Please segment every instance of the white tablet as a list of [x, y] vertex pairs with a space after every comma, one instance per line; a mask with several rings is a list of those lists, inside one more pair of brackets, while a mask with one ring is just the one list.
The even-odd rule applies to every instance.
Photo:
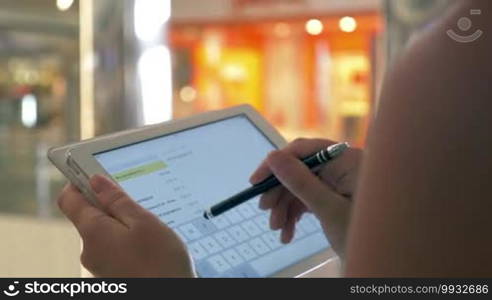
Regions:
[[87, 179], [94, 174], [106, 174], [121, 186], [139, 204], [157, 216], [180, 235], [187, 245], [200, 277], [295, 277], [323, 263], [334, 255], [318, 221], [310, 214], [305, 215], [299, 223], [293, 242], [287, 245], [280, 244], [280, 231], [269, 230], [269, 213], [258, 209], [259, 198], [253, 199], [212, 220], [206, 220], [203, 216], [203, 211], [210, 206], [250, 186], [248, 178], [270, 151], [284, 146], [286, 142], [271, 125], [249, 106], [245, 105], [208, 113], [188, 118], [105, 136], [50, 150], [49, 159], [94, 202]]

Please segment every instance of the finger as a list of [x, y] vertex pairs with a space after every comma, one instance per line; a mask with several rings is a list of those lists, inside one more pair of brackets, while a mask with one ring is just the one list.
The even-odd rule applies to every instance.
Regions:
[[[330, 140], [322, 139], [308, 139], [300, 138], [295, 140], [286, 147], [283, 151], [294, 156], [298, 158], [304, 158], [330, 146], [335, 144], [336, 142]], [[344, 159], [341, 164], [342, 158], [345, 158], [346, 154], [345, 154], [330, 162], [323, 165], [323, 177], [328, 183], [334, 187], [337, 180], [339, 178], [346, 174], [347, 169], [347, 159]]]
[[134, 201], [117, 185], [112, 181], [104, 176], [100, 175], [94, 175], [90, 180], [91, 186], [103, 208], [112, 216], [128, 227], [135, 221], [142, 217], [146, 211]]
[[286, 244], [290, 242], [293, 238], [295, 234], [296, 224], [301, 218], [304, 213], [305, 213], [307, 209], [305, 205], [301, 202], [296, 199], [290, 203], [288, 210], [287, 220], [282, 229], [281, 238], [281, 242]]
[[272, 210], [270, 220], [270, 226], [272, 230], [277, 230], [282, 228], [286, 222], [287, 220], [287, 215], [289, 206], [292, 200], [288, 198], [286, 199], [282, 199], [282, 201], [279, 201], [276, 206], [272, 208]]
[[340, 156], [324, 165], [319, 175], [322, 180], [330, 184], [340, 194], [348, 196], [352, 196], [353, 192], [357, 183], [358, 171], [361, 164], [362, 156], [362, 150], [354, 148], [349, 148]]
[[[361, 149], [349, 148], [339, 157], [323, 165], [322, 171], [320, 175], [323, 180], [328, 183], [338, 192], [344, 195], [351, 195], [355, 188], [357, 174], [357, 170], [360, 165], [360, 161], [362, 158]], [[295, 140], [282, 150], [283, 151], [291, 154], [296, 157], [301, 158], [308, 156], [324, 148], [326, 148], [336, 143], [334, 141], [323, 139], [305, 139], [301, 138]]]
[[261, 196], [259, 205], [260, 209], [267, 210], [272, 208], [277, 205], [278, 200], [279, 201], [284, 190], [286, 190], [279, 186], [265, 193]]
[[[295, 140], [279, 151], [282, 151], [292, 154], [297, 157], [301, 158], [307, 156], [316, 152], [331, 145], [335, 144], [335, 142], [330, 140], [322, 139], [308, 139], [300, 138]], [[267, 162], [268, 158], [265, 159], [251, 176], [249, 181], [253, 184], [258, 182], [266, 178], [272, 174], [272, 173]]]
[[330, 140], [324, 139], [312, 139], [298, 138], [292, 142], [280, 151], [291, 154], [296, 157], [300, 158], [305, 157], [317, 152], [330, 146], [336, 144], [336, 142]]
[[275, 175], [283, 185], [285, 187], [311, 210], [315, 211], [319, 208], [320, 202], [319, 200], [327, 197], [335, 193], [331, 190], [298, 159], [281, 151], [277, 151], [270, 155], [269, 154], [268, 163]]
[[262, 162], [255, 171], [254, 171], [249, 180], [251, 184], [254, 184], [260, 182], [260, 181], [265, 179], [272, 174], [267, 163], [265, 158]]
[[71, 184], [67, 184], [62, 191], [57, 201], [60, 209], [75, 226], [82, 238], [90, 231], [86, 228], [96, 226], [97, 228], [97, 223], [105, 219], [110, 219], [110, 217], [87, 201], [83, 195], [80, 192], [77, 187]]
[[295, 208], [294, 206], [290, 206], [289, 209], [288, 213], [287, 220], [282, 230], [281, 235], [281, 242], [285, 244], [290, 243], [292, 240], [294, 236], [295, 232], [295, 226], [297, 221], [297, 217], [296, 217], [298, 213]]
[[294, 221], [297, 223], [301, 218], [304, 213], [308, 211], [307, 207], [301, 201], [297, 200], [291, 204], [292, 212], [292, 214], [288, 216], [291, 217], [296, 220]]

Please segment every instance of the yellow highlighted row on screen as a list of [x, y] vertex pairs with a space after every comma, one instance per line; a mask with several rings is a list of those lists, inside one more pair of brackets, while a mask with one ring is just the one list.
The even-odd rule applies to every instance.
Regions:
[[127, 180], [132, 179], [158, 171], [166, 168], [168, 166], [162, 161], [156, 161], [151, 163], [136, 167], [114, 174], [112, 174], [112, 176], [116, 181], [121, 182]]

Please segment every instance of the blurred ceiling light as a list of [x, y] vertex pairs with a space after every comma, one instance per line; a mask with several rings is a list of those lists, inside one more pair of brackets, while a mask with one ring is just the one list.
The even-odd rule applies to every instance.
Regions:
[[23, 125], [28, 128], [31, 128], [35, 126], [37, 122], [37, 100], [35, 96], [31, 94], [27, 94], [22, 98], [21, 103], [21, 120]]
[[134, 19], [135, 33], [140, 40], [148, 42], [154, 40], [158, 36], [162, 29], [162, 26], [169, 20], [171, 13], [171, 0], [135, 0], [134, 9]]
[[274, 28], [274, 33], [279, 37], [284, 38], [289, 36], [291, 32], [290, 27], [288, 24], [284, 23], [277, 23]]
[[40, 75], [38, 71], [34, 69], [24, 68], [19, 68], [13, 72], [13, 78], [16, 83], [20, 84], [24, 84], [33, 85], [39, 83], [40, 79]]
[[367, 102], [365, 101], [346, 101], [341, 104], [340, 108], [340, 112], [343, 116], [362, 117], [367, 115], [369, 111], [369, 106]]
[[207, 63], [211, 65], [215, 65], [219, 64], [221, 59], [222, 53], [222, 36], [217, 32], [207, 32], [204, 38], [205, 55]]
[[[95, 0], [83, 0], [79, 2], [79, 62], [80, 68], [79, 72], [80, 86], [80, 96], [79, 105], [80, 115], [79, 121], [80, 139], [86, 139], [91, 138], [96, 134], [95, 119], [96, 110], [95, 103], [95, 94], [94, 89], [96, 73], [94, 69], [94, 56], [95, 40], [94, 35], [98, 33], [95, 30], [95, 16], [94, 14], [96, 5]], [[82, 273], [85, 271], [82, 267]]]
[[197, 93], [195, 89], [193, 87], [189, 86], [184, 86], [180, 91], [180, 99], [184, 102], [188, 103], [192, 102], [196, 99]]
[[69, 9], [71, 9], [70, 8], [74, 2], [74, 0], [57, 0], [56, 2], [57, 8], [61, 11], [65, 11]]
[[160, 45], [145, 50], [139, 59], [138, 64], [138, 74], [140, 79], [143, 105], [143, 116], [145, 125], [157, 123], [170, 120], [172, 116], [172, 90], [171, 67], [171, 61], [169, 49], [167, 47]]
[[339, 27], [341, 31], [349, 33], [354, 32], [357, 28], [358, 25], [356, 20], [352, 17], [346, 16], [339, 20]]
[[247, 72], [242, 66], [233, 64], [229, 64], [225, 66], [224, 66], [221, 73], [224, 78], [229, 80], [236, 81], [241, 81], [245, 80], [247, 76]]
[[318, 35], [322, 33], [324, 28], [323, 24], [320, 20], [316, 19], [311, 19], [306, 22], [305, 27], [306, 31], [311, 35]]

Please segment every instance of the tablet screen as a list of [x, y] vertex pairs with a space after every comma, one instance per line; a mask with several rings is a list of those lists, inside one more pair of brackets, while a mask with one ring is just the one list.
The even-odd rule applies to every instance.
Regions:
[[194, 260], [197, 272], [202, 277], [267, 277], [310, 256], [326, 249], [329, 245], [316, 219], [311, 215], [305, 215], [298, 224], [294, 240], [288, 245], [281, 244], [279, 231], [269, 230], [269, 213], [258, 209], [259, 198], [253, 199], [209, 221], [203, 218], [203, 213], [206, 208], [250, 186], [248, 178], [261, 162], [275, 147], [244, 114], [234, 117], [96, 154], [95, 158], [103, 167], [122, 187], [126, 192], [142, 206], [156, 215], [179, 234], [186, 244]]

